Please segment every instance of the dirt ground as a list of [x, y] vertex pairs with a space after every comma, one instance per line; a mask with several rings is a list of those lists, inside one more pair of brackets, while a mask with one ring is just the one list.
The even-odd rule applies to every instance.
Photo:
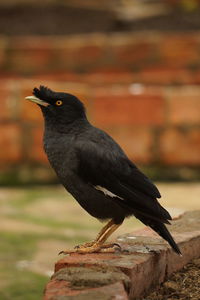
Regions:
[[159, 287], [144, 299], [142, 300], [172, 300], [176, 299], [183, 300], [199, 300], [200, 298], [200, 258], [198, 258], [187, 264], [183, 269], [178, 272], [173, 274], [169, 279], [169, 280], [165, 282]]

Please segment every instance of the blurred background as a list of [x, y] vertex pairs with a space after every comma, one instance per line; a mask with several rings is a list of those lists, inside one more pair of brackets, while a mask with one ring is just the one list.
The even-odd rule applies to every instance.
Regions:
[[[43, 121], [40, 111], [36, 105], [26, 102], [23, 97], [31, 95], [33, 87], [43, 84], [57, 91], [65, 91], [77, 95], [86, 105], [90, 121], [96, 126], [105, 130], [118, 141], [132, 160], [152, 179], [156, 181], [163, 197], [160, 202], [175, 216], [186, 210], [199, 209], [200, 177], [200, 0], [100, 0], [46, 0], [42, 1], [30, 0], [0, 0], [0, 7], [0, 198], [1, 230], [0, 249], [0, 299], [34, 300], [41, 298], [43, 289], [53, 271], [58, 252], [82, 242], [92, 240], [103, 225], [88, 215], [59, 184], [49, 165], [42, 148]], [[126, 221], [115, 236], [132, 230], [143, 225], [133, 218]]]

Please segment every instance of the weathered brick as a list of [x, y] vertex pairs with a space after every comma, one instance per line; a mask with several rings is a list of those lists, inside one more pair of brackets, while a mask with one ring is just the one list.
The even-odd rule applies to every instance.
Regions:
[[[122, 248], [122, 252], [110, 254], [93, 253], [88, 255], [72, 254], [74, 255], [67, 256], [56, 263], [55, 268], [56, 271], [63, 269], [61, 268], [80, 267], [84, 267], [89, 268], [93, 267], [106, 268], [116, 268], [125, 273], [130, 279], [132, 284], [131, 285], [130, 293], [131, 297], [138, 297], [150, 288], [150, 286], [154, 286], [157, 282], [161, 283], [164, 279], [165, 275], [165, 262], [166, 256], [164, 250], [166, 250], [166, 244], [154, 235], [142, 237], [135, 232], [131, 234], [119, 237], [116, 242], [119, 243]], [[156, 257], [152, 256], [144, 247], [145, 244], [156, 252]], [[153, 267], [154, 272], [151, 271]]]
[[2, 68], [5, 62], [6, 58], [6, 54], [7, 40], [6, 38], [1, 36], [0, 41], [0, 64], [1, 68]]
[[[129, 299], [140, 299], [140, 297], [144, 297], [152, 288], [166, 280], [168, 276], [174, 272], [179, 270], [191, 260], [195, 258], [199, 257], [200, 237], [199, 222], [200, 224], [199, 211], [195, 211], [193, 212], [188, 212], [172, 221], [172, 225], [170, 227], [170, 231], [182, 251], [183, 257], [181, 257], [174, 253], [167, 243], [149, 228], [141, 229], [128, 234], [123, 235], [118, 238], [116, 242], [120, 243], [121, 251], [117, 253], [94, 253], [82, 255], [83, 254], [72, 254], [63, 258], [56, 263], [55, 268], [56, 272], [59, 270], [69, 270], [67, 271], [62, 271], [69, 273], [72, 268], [85, 268], [86, 272], [88, 268], [98, 268], [102, 271], [106, 268], [115, 268], [124, 273], [130, 278], [130, 282]], [[87, 294], [88, 291], [88, 287], [86, 283], [85, 288]], [[57, 292], [61, 290], [58, 285]], [[46, 296], [48, 293], [48, 287], [47, 285]], [[108, 298], [102, 296], [101, 299], [106, 299]], [[75, 280], [81, 280], [81, 276]], [[53, 288], [55, 287], [55, 283], [53, 282]]]
[[171, 165], [188, 165], [195, 166], [200, 164], [200, 128], [194, 128], [182, 129], [182, 130], [174, 128], [169, 128], [163, 132], [160, 138], [159, 142], [161, 162]]
[[173, 124], [177, 124], [181, 125], [186, 124], [190, 125], [195, 124], [200, 124], [200, 95], [199, 90], [194, 87], [185, 87], [183, 88], [171, 89], [171, 90], [167, 92], [168, 100], [168, 104], [169, 122]]
[[47, 81], [56, 82], [77, 82], [82, 82], [84, 77], [82, 74], [82, 76], [74, 72], [66, 72], [66, 70], [56, 70], [58, 71], [40, 72], [39, 74], [35, 74], [35, 75], [31, 77], [35, 79], [38, 81], [43, 81], [45, 77], [46, 82]]
[[199, 68], [197, 69], [196, 70], [192, 72], [193, 80], [192, 84], [193, 83], [197, 85], [199, 85], [200, 83], [200, 72]]
[[129, 299], [127, 294], [122, 283], [120, 282], [96, 288], [92, 288], [81, 290], [76, 289], [76, 290], [71, 289], [68, 282], [64, 281], [65, 280], [61, 281], [54, 280], [48, 284], [45, 291], [44, 300], [55, 300], [64, 299], [85, 300], [90, 300], [99, 299], [104, 300], [108, 299], [119, 300], [127, 300]]
[[1, 83], [0, 86], [1, 102], [0, 116], [0, 120], [11, 119], [11, 114], [9, 105], [10, 103], [9, 99], [10, 97], [10, 92], [6, 84], [6, 87], [5, 84]]
[[196, 79], [194, 77], [193, 72], [190, 71], [183, 68], [163, 67], [164, 66], [157, 67], [159, 66], [154, 66], [150, 68], [145, 68], [142, 70], [138, 72], [136, 72], [137, 80], [140, 82], [142, 82], [150, 84], [177, 84], [179, 83], [184, 84], [190, 84], [195, 83]]
[[122, 63], [133, 63], [142, 65], [146, 62], [152, 60], [156, 55], [156, 53], [152, 44], [146, 41], [136, 41], [132, 43], [129, 43], [113, 48], [113, 52], [116, 56], [116, 60], [117, 60], [119, 64]]
[[22, 157], [21, 140], [21, 131], [19, 125], [14, 123], [9, 123], [11, 124], [4, 124], [1, 125], [0, 144], [0, 165], [5, 166], [8, 164], [19, 162]]
[[85, 81], [90, 83], [99, 85], [100, 84], [110, 84], [115, 83], [120, 84], [124, 83], [127, 84], [131, 84], [133, 81], [134, 77], [132, 72], [127, 69], [123, 67], [122, 68], [113, 66], [112, 68], [105, 67], [92, 69], [92, 71], [84, 76]]
[[52, 55], [50, 51], [48, 51], [45, 49], [15, 49], [10, 56], [10, 71], [15, 70], [24, 74], [28, 73], [28, 74], [42, 71], [48, 68], [51, 63], [52, 59]]
[[20, 107], [17, 96], [18, 96], [17, 87], [13, 81], [9, 81], [4, 80], [0, 81], [0, 86], [1, 102], [0, 117], [0, 121], [10, 120], [14, 120], [18, 118], [19, 116]]
[[69, 291], [69, 282], [63, 280], [61, 281], [55, 280], [51, 280], [47, 285], [44, 292], [44, 300], [51, 300], [56, 299], [56, 297], [62, 296], [66, 296]]
[[28, 89], [24, 90], [22, 90], [21, 95], [21, 100], [20, 98], [21, 104], [21, 119], [26, 122], [35, 122], [39, 123], [43, 122], [43, 117], [40, 109], [37, 104], [30, 102], [32, 101], [25, 100], [26, 95], [27, 96], [31, 96], [32, 94], [32, 90]]
[[28, 159], [31, 161], [38, 162], [36, 163], [48, 164], [48, 160], [44, 151], [43, 146], [43, 127], [42, 125], [39, 127], [32, 128], [32, 129], [30, 133], [32, 138], [31, 139], [31, 146], [29, 143], [29, 149], [27, 152]]
[[[110, 36], [99, 34], [66, 37], [33, 37], [1, 38], [0, 43], [0, 50], [0, 61], [2, 56], [4, 69], [25, 74], [29, 74], [41, 72], [49, 70], [56, 71], [69, 69], [77, 71], [86, 71], [100, 67], [117, 67], [132, 69], [141, 68], [149, 66], [162, 66], [174, 68], [191, 67], [198, 67], [199, 63], [199, 45], [198, 34], [185, 33], [181, 35], [166, 33], [168, 34], [162, 35], [149, 32], [148, 36], [144, 33], [129, 35], [131, 34], [114, 34]], [[180, 79], [176, 77], [176, 82], [180, 82], [182, 76], [185, 80], [186, 76], [180, 75]], [[5, 54], [5, 47], [7, 48], [9, 54]]]
[[51, 65], [53, 58], [53, 48], [54, 48], [48, 39], [32, 38], [24, 38], [20, 37], [16, 38], [10, 40], [9, 47], [9, 60], [7, 63], [7, 67], [10, 71], [14, 70], [23, 74], [28, 74], [45, 70]]
[[150, 95], [146, 94], [138, 95], [133, 95], [123, 94], [119, 95], [107, 94], [109, 95], [97, 96], [96, 95], [93, 105], [94, 112], [93, 113], [95, 121], [97, 125], [129, 125], [133, 124], [142, 125], [160, 125], [164, 123], [164, 99], [159, 95]]
[[102, 51], [102, 47], [101, 47], [97, 45], [86, 45], [79, 48], [75, 48], [75, 57], [73, 58], [77, 59], [77, 62], [85, 62], [85, 61], [90, 63], [95, 61], [99, 59], [100, 59], [103, 54]]
[[153, 139], [153, 134], [152, 130], [148, 127], [128, 126], [118, 126], [111, 129], [107, 128], [106, 130], [120, 145], [124, 150], [129, 157], [130, 158], [139, 163], [143, 163], [144, 164], [149, 163], [151, 162], [153, 158], [152, 147], [154, 142]]
[[61, 69], [65, 69], [72, 70], [79, 72], [79, 71], [88, 70], [89, 67], [93, 65], [97, 65], [98, 59], [100, 62], [102, 55], [103, 57], [103, 50], [100, 46], [96, 45], [74, 45], [74, 47], [68, 43], [68, 44], [63, 47], [57, 48], [55, 51], [55, 56], [56, 58], [54, 63]]
[[177, 66], [181, 67], [182, 66], [186, 66], [191, 65], [200, 61], [199, 56], [198, 44], [197, 42], [192, 35], [186, 35], [182, 36], [178, 35], [172, 35], [168, 34], [163, 38], [161, 43], [160, 44], [160, 52], [161, 58], [165, 65], [172, 66], [172, 67]]

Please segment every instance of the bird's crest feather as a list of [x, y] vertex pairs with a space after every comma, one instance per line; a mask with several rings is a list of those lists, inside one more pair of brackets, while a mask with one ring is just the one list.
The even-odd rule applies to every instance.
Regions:
[[52, 99], [54, 98], [56, 93], [47, 87], [40, 85], [39, 89], [35, 87], [33, 90], [33, 95], [42, 100], [47, 99]]

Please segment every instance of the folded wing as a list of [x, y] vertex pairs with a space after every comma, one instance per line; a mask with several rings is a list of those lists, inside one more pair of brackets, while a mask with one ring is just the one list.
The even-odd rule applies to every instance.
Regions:
[[87, 142], [79, 140], [76, 145], [77, 156], [79, 159], [79, 167], [78, 172], [80, 177], [85, 181], [95, 187], [101, 188], [117, 196], [116, 201], [118, 201], [120, 205], [124, 205], [137, 214], [152, 218], [163, 223], [170, 223], [167, 221], [171, 219], [171, 217], [167, 211], [160, 205], [156, 198], [161, 198], [160, 193], [154, 184], [129, 160], [120, 147], [107, 135], [102, 132], [100, 141], [90, 140]]

